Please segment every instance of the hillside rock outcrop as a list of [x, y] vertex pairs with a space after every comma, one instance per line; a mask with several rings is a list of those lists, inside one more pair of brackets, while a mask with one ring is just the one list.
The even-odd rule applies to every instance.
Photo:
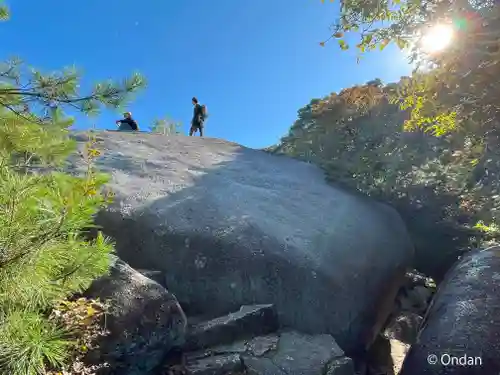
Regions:
[[[392, 209], [369, 199], [328, 185], [321, 170], [311, 165], [284, 157], [275, 156], [225, 141], [207, 138], [103, 132], [96, 134], [97, 148], [103, 152], [96, 163], [100, 170], [112, 174], [109, 186], [115, 194], [115, 203], [99, 214], [97, 221], [103, 228], [104, 233], [114, 238], [118, 255], [136, 269], [165, 271], [167, 288], [174, 293], [188, 314], [204, 314], [213, 318], [236, 310], [242, 305], [274, 304], [282, 326], [310, 334], [331, 334], [347, 353], [368, 347], [387, 318], [407, 267], [412, 261], [413, 247], [399, 215]], [[70, 169], [76, 172], [85, 168], [78, 158], [70, 160]], [[82, 147], [86, 137], [76, 132], [75, 137]]]

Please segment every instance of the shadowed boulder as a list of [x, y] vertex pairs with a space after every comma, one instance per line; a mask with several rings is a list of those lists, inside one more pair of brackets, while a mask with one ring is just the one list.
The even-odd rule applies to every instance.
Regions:
[[185, 350], [193, 350], [205, 348], [218, 344], [227, 344], [239, 339], [254, 335], [259, 335], [273, 332], [278, 329], [278, 322], [272, 305], [255, 305], [253, 306], [242, 306], [239, 311], [205, 322], [197, 324], [191, 327], [186, 338], [186, 342], [184, 346]]
[[184, 344], [186, 329], [186, 317], [175, 297], [159, 284], [147, 278], [119, 259], [114, 257], [110, 274], [102, 277], [95, 281], [86, 293], [87, 297], [98, 298], [108, 301], [110, 305], [110, 311], [106, 321], [106, 328], [111, 332], [101, 344], [100, 349], [102, 360], [110, 363], [117, 374], [124, 375], [144, 375], [151, 374], [157, 366], [161, 364], [166, 354], [173, 348]]
[[[390, 311], [405, 269], [412, 260], [413, 248], [401, 219], [394, 210], [368, 199], [328, 185], [321, 170], [311, 165], [285, 157], [275, 156], [218, 139], [112, 132], [97, 133], [97, 148], [103, 152], [96, 165], [113, 176], [109, 186], [116, 195], [115, 203], [96, 218], [105, 233], [115, 238], [118, 255], [135, 268], [164, 271], [166, 276], [166, 284], [189, 313], [214, 317], [234, 311], [242, 305], [273, 304], [283, 325], [309, 334], [330, 333], [347, 352], [368, 346], [380, 330]], [[75, 157], [71, 168], [76, 171], [84, 167]], [[81, 134], [74, 134], [82, 147], [86, 137]]]
[[472, 252], [461, 259], [449, 272], [439, 287], [425, 318], [416, 343], [412, 346], [404, 362], [401, 375], [432, 375], [451, 374], [455, 375], [500, 374], [500, 247], [493, 247], [485, 250]]

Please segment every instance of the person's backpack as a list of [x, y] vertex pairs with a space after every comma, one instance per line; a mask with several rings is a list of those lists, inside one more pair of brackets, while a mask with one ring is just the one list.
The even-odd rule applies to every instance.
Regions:
[[206, 105], [202, 104], [204, 105], [201, 105], [201, 120], [204, 121], [207, 117], [207, 110]]

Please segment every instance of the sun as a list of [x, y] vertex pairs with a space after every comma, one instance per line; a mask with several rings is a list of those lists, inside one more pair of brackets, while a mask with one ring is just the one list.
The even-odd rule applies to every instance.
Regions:
[[427, 31], [423, 36], [420, 42], [423, 50], [428, 53], [435, 53], [441, 51], [450, 45], [453, 39], [454, 35], [454, 31], [452, 25], [437, 25], [430, 28]]

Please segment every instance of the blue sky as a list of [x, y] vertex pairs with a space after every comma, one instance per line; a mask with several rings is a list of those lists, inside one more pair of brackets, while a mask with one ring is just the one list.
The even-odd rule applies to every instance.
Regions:
[[[321, 48], [318, 43], [327, 37], [338, 10], [338, 2], [322, 4], [320, 0], [213, 0], [209, 1], [175, 0], [133, 2], [129, 0], [87, 0], [83, 2], [56, 0], [10, 0], [12, 17], [9, 22], [0, 24], [0, 59], [16, 55], [34, 67], [50, 71], [73, 64], [82, 69], [84, 76], [83, 86], [105, 79], [119, 79], [134, 71], [139, 71], [148, 78], [148, 86], [127, 109], [132, 111], [142, 130], [146, 130], [155, 118], [169, 117], [183, 122], [186, 133], [192, 113], [191, 97], [196, 96], [207, 105], [210, 115], [206, 125], [206, 136], [226, 139], [251, 147], [263, 147], [277, 142], [295, 120], [297, 110], [312, 99], [378, 77], [385, 82], [395, 81], [410, 71], [403, 55], [392, 45], [382, 52], [369, 53], [357, 66], [354, 51], [343, 52], [333, 43]], [[96, 118], [79, 117], [75, 127], [87, 128], [94, 124], [99, 128], [113, 129], [120, 114], [106, 111]]]

